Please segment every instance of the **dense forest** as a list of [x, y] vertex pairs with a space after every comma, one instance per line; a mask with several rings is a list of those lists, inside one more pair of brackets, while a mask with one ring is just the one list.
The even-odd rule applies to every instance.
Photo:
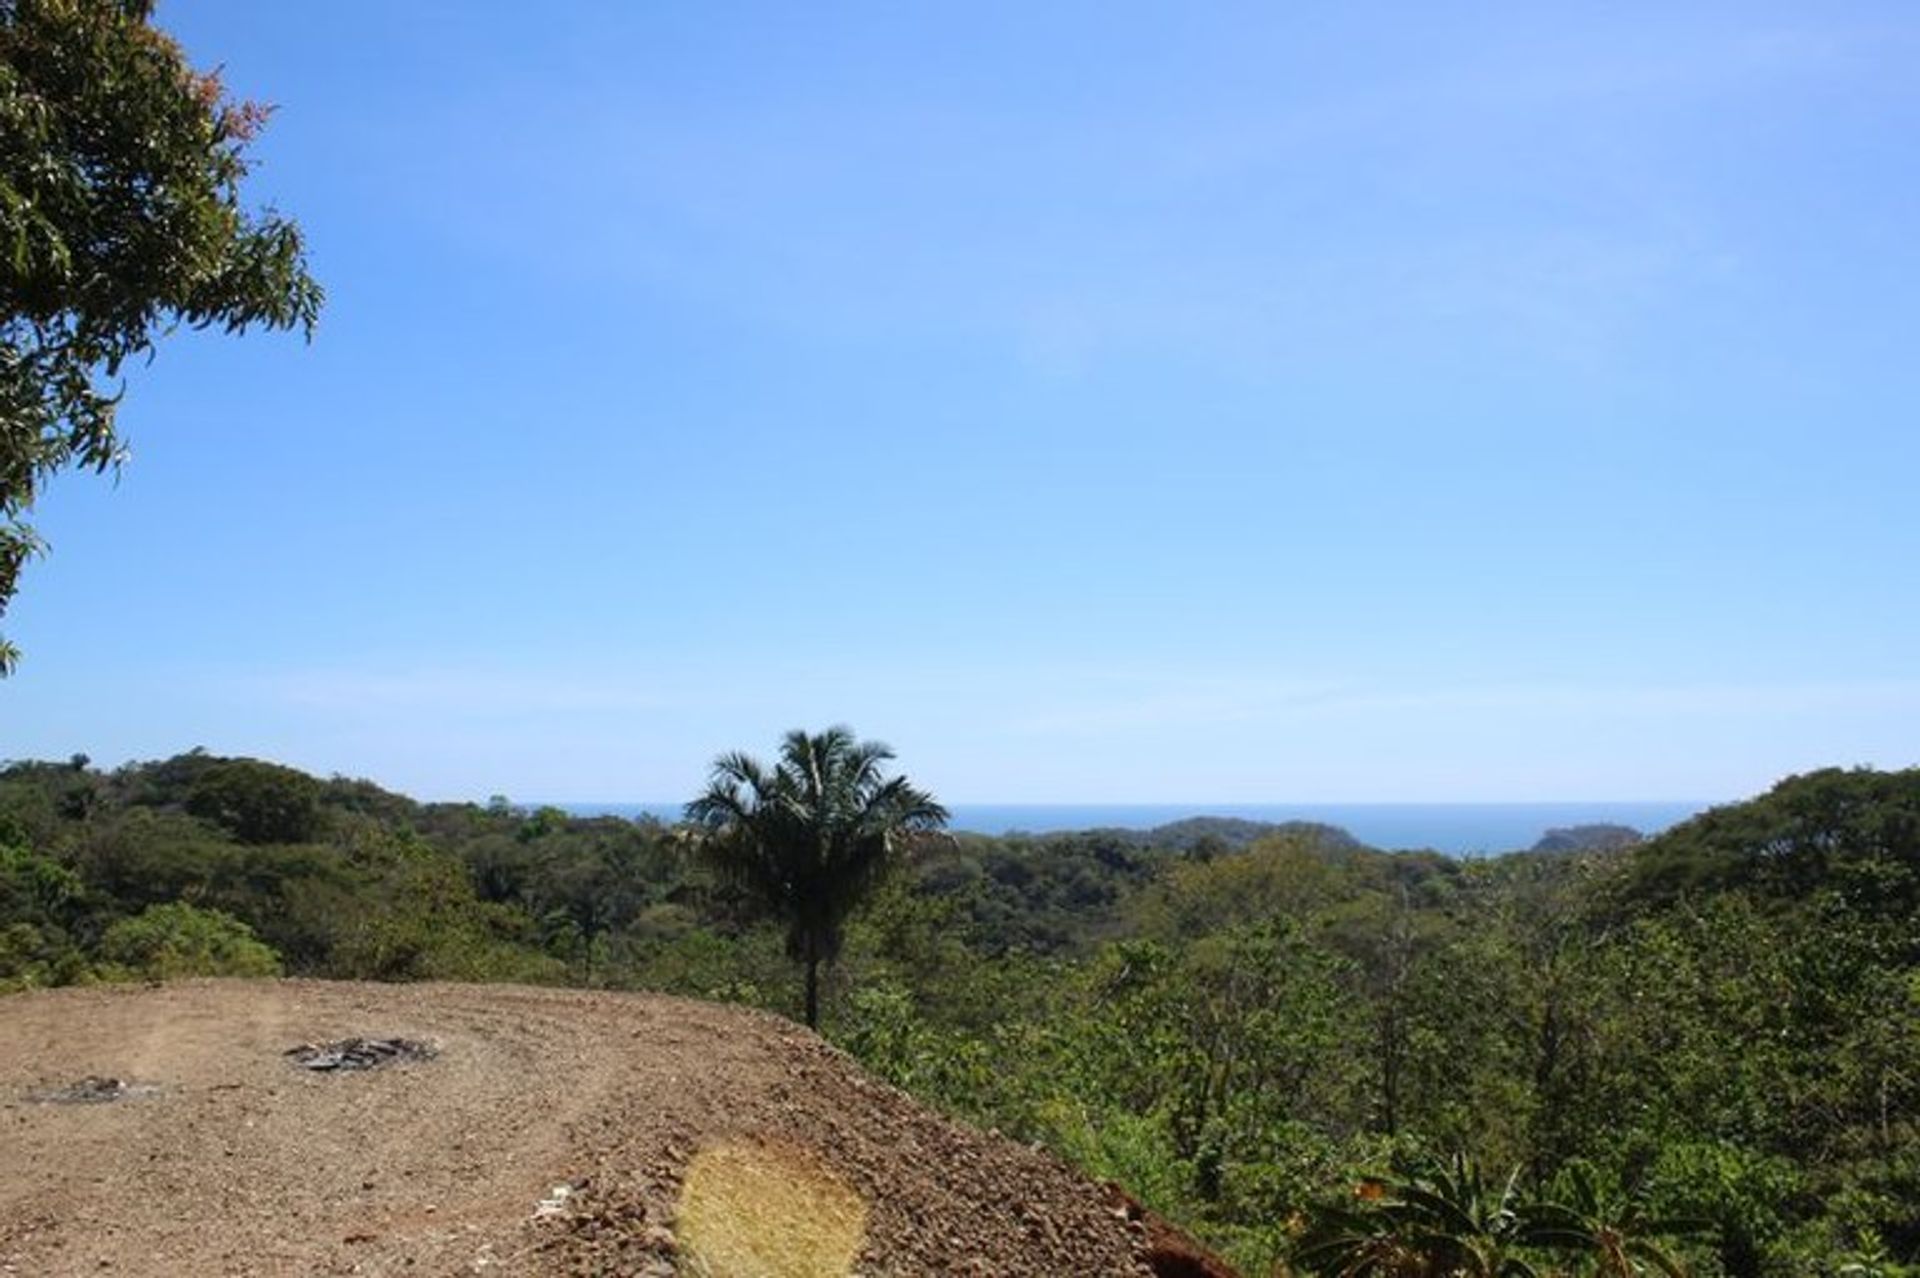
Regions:
[[[827, 987], [822, 1028], [848, 1051], [925, 1102], [1023, 1140], [1043, 1142], [1094, 1175], [1116, 1180], [1256, 1273], [1387, 1273], [1358, 1267], [1417, 1236], [1446, 1239], [1451, 1273], [1655, 1273], [1667, 1259], [1697, 1275], [1904, 1275], [1920, 1265], [1920, 771], [1825, 770], [1641, 841], [1618, 829], [1562, 831], [1535, 850], [1480, 860], [1365, 848], [1335, 829], [1209, 823], [1040, 837], [927, 836], [855, 920]], [[371, 784], [197, 752], [102, 773], [84, 757], [0, 769], [0, 989], [211, 974], [577, 983], [745, 1001], [795, 1015], [802, 993], [775, 928], [704, 866], [695, 828], [511, 805], [420, 804]]]

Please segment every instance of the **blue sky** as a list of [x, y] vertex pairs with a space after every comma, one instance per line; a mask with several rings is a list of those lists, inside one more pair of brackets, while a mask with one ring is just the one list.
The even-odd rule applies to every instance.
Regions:
[[712, 755], [840, 720], [893, 744], [914, 779], [953, 801], [1392, 801], [1739, 797], [1814, 765], [1919, 763], [1920, 478], [1920, 12], [1905, 4], [1396, 5], [731, 5], [342, 3], [320, 6], [167, 0], [159, 20], [239, 92], [277, 103], [253, 190], [303, 222], [330, 302], [316, 338], [175, 336], [131, 380], [122, 420], [135, 455], [118, 483], [68, 476], [38, 509], [54, 553], [32, 566], [4, 626], [26, 657], [0, 691], [0, 756], [154, 758], [196, 745], [358, 775], [429, 798], [676, 799], [697, 790]]

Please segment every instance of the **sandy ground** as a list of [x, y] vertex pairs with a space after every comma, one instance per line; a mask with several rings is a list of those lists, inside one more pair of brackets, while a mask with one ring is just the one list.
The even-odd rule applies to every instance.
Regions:
[[[754, 1194], [774, 1195], [766, 1220], [816, 1191], [803, 1184], [766, 1190], [764, 1176], [816, 1168], [821, 1192], [862, 1235], [850, 1272], [859, 1275], [1144, 1275], [1141, 1234], [1111, 1212], [1099, 1189], [1042, 1153], [938, 1119], [805, 1030], [769, 1015], [663, 997], [495, 986], [396, 986], [290, 981], [48, 991], [0, 997], [0, 1275], [695, 1274], [709, 1269], [678, 1236], [681, 1182], [696, 1155], [721, 1168], [752, 1167], [731, 1191], [701, 1193], [742, 1213], [731, 1227], [754, 1231]], [[309, 1073], [283, 1055], [298, 1044], [360, 1036], [428, 1040], [439, 1055], [356, 1073]], [[109, 1104], [50, 1103], [35, 1097], [88, 1076], [118, 1078], [135, 1089]], [[788, 1278], [777, 1256], [741, 1278]]]

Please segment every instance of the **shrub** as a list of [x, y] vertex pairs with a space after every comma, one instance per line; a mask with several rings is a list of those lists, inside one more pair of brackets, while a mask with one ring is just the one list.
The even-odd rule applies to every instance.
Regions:
[[259, 941], [247, 925], [220, 911], [202, 909], [180, 902], [150, 906], [139, 915], [114, 923], [102, 937], [100, 949], [103, 959], [129, 976], [156, 979], [201, 976], [267, 977], [281, 974], [280, 956]]

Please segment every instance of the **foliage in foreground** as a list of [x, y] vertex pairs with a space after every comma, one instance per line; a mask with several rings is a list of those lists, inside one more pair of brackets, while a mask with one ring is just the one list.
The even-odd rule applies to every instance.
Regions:
[[[0, 12], [0, 615], [4, 615], [24, 563], [41, 545], [25, 517], [46, 479], [72, 465], [103, 473], [124, 456], [114, 419], [123, 388], [112, 385], [128, 360], [151, 353], [158, 336], [175, 325], [312, 329], [323, 295], [306, 268], [299, 229], [276, 213], [247, 211], [240, 189], [250, 167], [245, 148], [266, 122], [268, 108], [227, 98], [216, 74], [193, 71], [177, 44], [151, 25], [152, 0], [3, 0]], [[0, 641], [0, 676], [11, 666], [13, 650]]]
[[1598, 1190], [1591, 1168], [1575, 1162], [1543, 1198], [1523, 1195], [1518, 1167], [1502, 1180], [1490, 1179], [1470, 1157], [1457, 1153], [1448, 1160], [1399, 1167], [1392, 1176], [1362, 1181], [1356, 1208], [1325, 1207], [1291, 1256], [1295, 1268], [1327, 1278], [1540, 1278], [1579, 1272], [1598, 1278], [1642, 1278], [1647, 1275], [1683, 1278], [1687, 1270], [1670, 1241], [1706, 1231], [1704, 1221], [1650, 1218], [1637, 1195], [1605, 1196]]

